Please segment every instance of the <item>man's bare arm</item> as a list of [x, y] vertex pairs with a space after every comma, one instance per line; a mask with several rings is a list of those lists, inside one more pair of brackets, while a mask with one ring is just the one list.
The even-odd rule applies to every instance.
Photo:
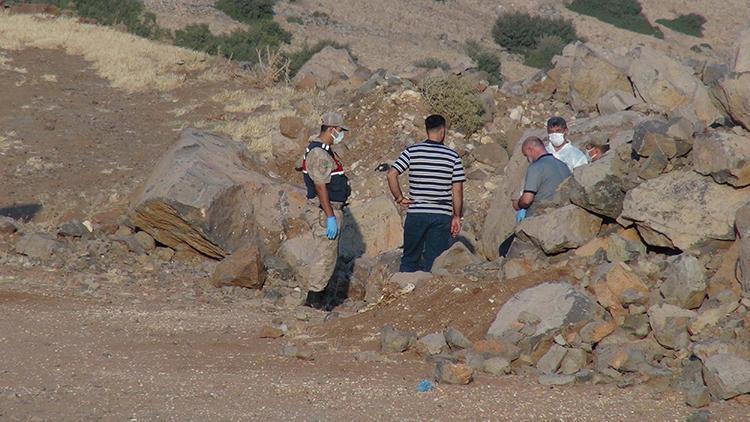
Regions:
[[328, 195], [328, 191], [325, 184], [315, 183], [315, 189], [320, 202], [321, 207], [328, 217], [336, 216], [335, 215]]
[[389, 189], [393, 196], [395, 201], [399, 204], [404, 207], [408, 207], [411, 202], [409, 199], [404, 197], [398, 180], [399, 174], [398, 169], [390, 168], [387, 173], [387, 178]]
[[530, 207], [534, 200], [535, 194], [530, 192], [524, 192], [518, 200], [518, 205], [519, 209], [527, 209]]

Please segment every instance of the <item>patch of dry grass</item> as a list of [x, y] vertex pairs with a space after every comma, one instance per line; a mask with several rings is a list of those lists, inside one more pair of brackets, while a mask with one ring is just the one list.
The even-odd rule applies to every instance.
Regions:
[[155, 42], [129, 34], [120, 32], [108, 27], [82, 24], [71, 18], [50, 18], [28, 15], [9, 15], [0, 11], [0, 48], [16, 50], [31, 47], [55, 49], [60, 48], [73, 55], [80, 55], [90, 62], [99, 75], [110, 81], [113, 86], [132, 92], [150, 90], [171, 90], [183, 83], [191, 73], [204, 80], [221, 80], [222, 75], [215, 72], [201, 78], [210, 68], [214, 60], [202, 53]]

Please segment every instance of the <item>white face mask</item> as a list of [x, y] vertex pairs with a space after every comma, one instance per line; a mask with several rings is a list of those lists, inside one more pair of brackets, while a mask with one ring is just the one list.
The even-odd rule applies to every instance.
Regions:
[[334, 135], [333, 138], [333, 144], [338, 144], [343, 141], [344, 137], [344, 132], [342, 131], [340, 131]]
[[552, 133], [548, 135], [550, 142], [554, 147], [558, 147], [562, 146], [565, 142], [565, 137], [564, 133]]

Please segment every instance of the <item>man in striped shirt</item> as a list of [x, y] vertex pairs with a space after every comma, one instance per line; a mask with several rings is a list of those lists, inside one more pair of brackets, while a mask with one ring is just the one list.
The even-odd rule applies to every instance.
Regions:
[[[400, 272], [430, 271], [434, 260], [450, 246], [450, 238], [458, 235], [461, 229], [461, 222], [463, 202], [463, 184], [465, 177], [463, 166], [459, 155], [452, 149], [444, 145], [447, 128], [445, 119], [439, 115], [430, 115], [425, 121], [427, 140], [404, 150], [388, 172], [387, 177], [390, 190], [397, 204], [408, 209], [404, 229], [403, 255], [400, 266]], [[404, 197], [398, 179], [399, 175], [409, 170], [409, 197]]]

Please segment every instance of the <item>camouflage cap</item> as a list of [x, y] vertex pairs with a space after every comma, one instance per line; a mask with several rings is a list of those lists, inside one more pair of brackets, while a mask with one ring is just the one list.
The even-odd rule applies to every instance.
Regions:
[[322, 115], [321, 124], [326, 126], [341, 127], [345, 131], [349, 130], [348, 126], [345, 125], [344, 120], [342, 115], [336, 112], [328, 112]]

